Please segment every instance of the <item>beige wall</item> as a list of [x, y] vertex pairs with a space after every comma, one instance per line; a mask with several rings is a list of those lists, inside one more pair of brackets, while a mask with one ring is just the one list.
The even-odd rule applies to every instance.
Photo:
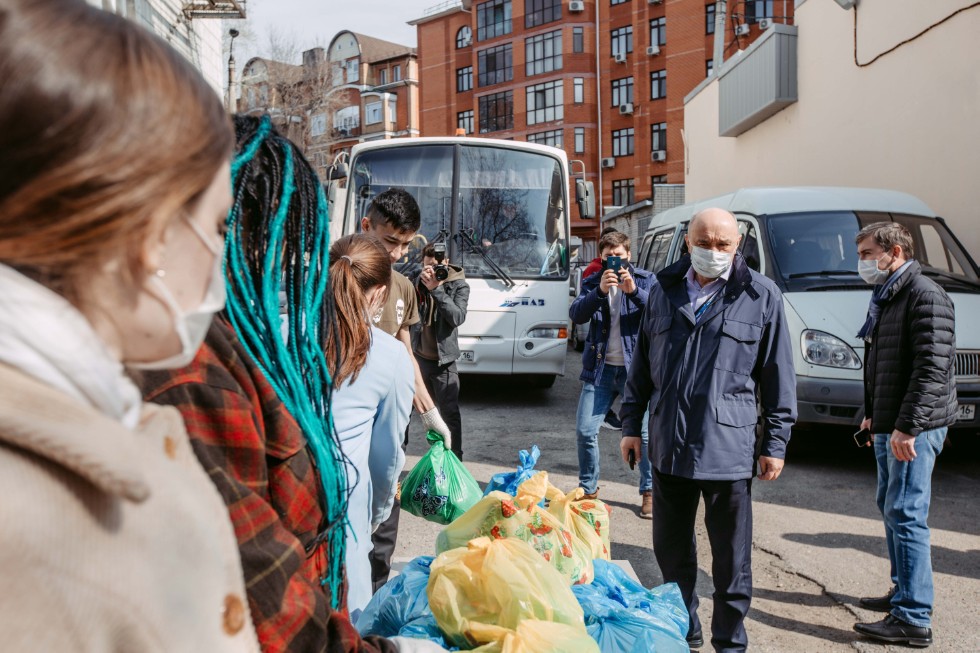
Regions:
[[[718, 82], [712, 82], [685, 105], [687, 201], [695, 201], [745, 186], [774, 185], [834, 185], [891, 188], [916, 194], [948, 221], [975, 259], [980, 257], [980, 7], [967, 10], [863, 69], [854, 65], [854, 10], [844, 11], [833, 0], [809, 0], [798, 6], [795, 20], [799, 28], [799, 101], [736, 138], [718, 137]], [[858, 60], [863, 62], [920, 32], [973, 0], [860, 0], [858, 14]]]

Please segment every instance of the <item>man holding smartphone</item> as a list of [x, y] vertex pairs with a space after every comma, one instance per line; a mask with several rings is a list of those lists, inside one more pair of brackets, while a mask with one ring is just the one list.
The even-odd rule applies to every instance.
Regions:
[[[600, 461], [598, 434], [600, 426], [614, 398], [623, 392], [653, 275], [630, 265], [630, 240], [627, 235], [614, 231], [601, 236], [598, 246], [603, 267], [583, 280], [579, 297], [573, 302], [569, 310], [570, 318], [577, 324], [591, 323], [583, 355], [582, 387], [576, 417], [576, 431], [579, 465], [579, 484], [590, 498], [597, 498]], [[640, 472], [639, 492], [641, 496], [640, 517], [652, 519], [652, 474], [645, 446], [639, 460]], [[644, 423], [643, 436], [645, 442], [647, 433]]]
[[931, 474], [949, 428], [958, 418], [954, 366], [955, 351], [954, 306], [945, 291], [931, 279], [923, 275], [921, 266], [913, 258], [913, 240], [907, 228], [897, 223], [878, 222], [861, 229], [856, 238], [860, 276], [874, 287], [866, 321], [858, 336], [865, 339], [865, 418], [855, 439], [870, 430], [878, 468], [877, 504], [882, 514], [891, 569], [892, 588], [885, 596], [859, 599], [865, 609], [889, 613], [882, 621], [854, 624], [855, 631], [879, 641], [925, 647], [932, 643], [933, 586], [928, 515], [931, 493]]

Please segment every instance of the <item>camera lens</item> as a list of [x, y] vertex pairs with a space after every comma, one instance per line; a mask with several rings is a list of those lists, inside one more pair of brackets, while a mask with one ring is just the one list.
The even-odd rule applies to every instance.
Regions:
[[434, 266], [434, 275], [437, 281], [443, 281], [447, 279], [449, 275], [449, 271], [447, 266], [442, 265]]

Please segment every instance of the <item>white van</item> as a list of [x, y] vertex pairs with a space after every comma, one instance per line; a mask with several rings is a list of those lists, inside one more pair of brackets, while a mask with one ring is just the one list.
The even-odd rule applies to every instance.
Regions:
[[863, 418], [863, 378], [864, 342], [856, 336], [866, 317], [871, 288], [858, 276], [855, 237], [860, 229], [874, 222], [893, 221], [904, 224], [912, 234], [915, 258], [921, 264], [923, 273], [944, 287], [954, 301], [956, 312], [956, 369], [960, 417], [956, 429], [976, 431], [980, 426], [976, 412], [980, 397], [980, 283], [977, 266], [944, 221], [919, 199], [904, 193], [885, 190], [827, 187], [744, 188], [732, 193], [670, 209], [653, 217], [638, 250], [638, 266], [655, 273], [678, 260], [687, 251], [683, 239], [692, 216], [706, 207], [721, 207], [737, 217], [742, 235], [740, 250], [749, 265], [774, 280], [783, 293], [788, 324], [793, 338], [800, 427], [824, 424], [858, 425]]

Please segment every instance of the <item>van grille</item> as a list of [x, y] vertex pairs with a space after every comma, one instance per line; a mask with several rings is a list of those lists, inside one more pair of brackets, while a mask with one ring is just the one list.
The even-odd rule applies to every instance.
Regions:
[[980, 378], [980, 351], [957, 351], [955, 361], [955, 373], [958, 378]]

